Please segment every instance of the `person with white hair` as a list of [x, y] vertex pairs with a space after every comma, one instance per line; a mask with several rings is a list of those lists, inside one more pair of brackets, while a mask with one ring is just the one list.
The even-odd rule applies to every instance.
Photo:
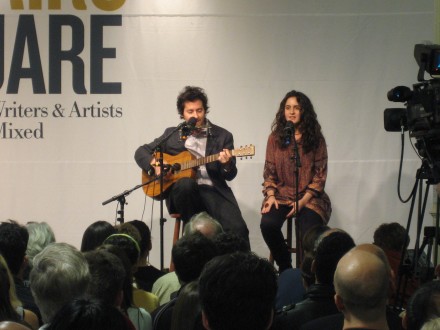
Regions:
[[82, 253], [74, 247], [66, 243], [54, 243], [49, 245], [34, 257], [34, 264], [30, 274], [30, 279], [31, 291], [40, 310], [45, 327], [51, 322], [52, 318], [63, 305], [75, 298], [82, 298], [85, 294], [90, 281], [90, 276], [88, 264], [86, 259]]

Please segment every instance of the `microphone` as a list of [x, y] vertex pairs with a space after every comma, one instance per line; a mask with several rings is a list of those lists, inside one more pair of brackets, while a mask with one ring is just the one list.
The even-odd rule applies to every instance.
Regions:
[[180, 139], [182, 140], [186, 140], [187, 137], [192, 134], [192, 133], [195, 129], [195, 124], [196, 126], [197, 119], [193, 117], [192, 116], [189, 120], [182, 123], [178, 126], [180, 130]]
[[186, 125], [192, 129], [194, 129], [197, 122], [197, 119], [195, 117], [191, 117], [186, 123], [188, 124]]
[[196, 121], [197, 123], [197, 119], [193, 117], [192, 117], [187, 121], [185, 121], [179, 124], [177, 127], [179, 129], [186, 127], [195, 127]]
[[283, 130], [284, 130], [284, 143], [286, 146], [290, 144], [291, 140], [291, 136], [292, 136], [295, 130], [295, 126], [293, 122], [289, 121], [286, 124], [286, 125]]

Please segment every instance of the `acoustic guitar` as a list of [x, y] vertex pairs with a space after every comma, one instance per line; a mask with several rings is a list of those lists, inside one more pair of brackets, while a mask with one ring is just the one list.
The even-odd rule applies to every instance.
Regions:
[[[171, 177], [165, 176], [163, 182], [163, 190], [164, 194], [171, 186], [173, 184], [182, 178], [195, 178], [196, 172], [194, 168], [211, 162], [218, 161], [219, 153], [204, 157], [196, 158], [189, 151], [185, 151], [173, 156], [165, 153], [163, 154], [164, 160], [164, 164], [170, 164]], [[142, 169], [142, 185], [152, 180], [152, 182], [144, 186], [143, 189], [146, 195], [156, 199], [160, 199], [160, 185], [159, 180], [153, 180], [157, 177], [148, 175], [146, 171]], [[230, 151], [231, 155], [237, 157], [251, 157], [255, 155], [255, 145], [250, 145], [231, 150]]]

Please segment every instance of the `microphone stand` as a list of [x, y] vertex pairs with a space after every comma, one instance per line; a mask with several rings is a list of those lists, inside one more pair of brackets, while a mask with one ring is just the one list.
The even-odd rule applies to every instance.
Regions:
[[155, 146], [151, 149], [153, 150], [152, 154], [159, 153], [159, 159], [158, 159], [160, 170], [161, 175], [159, 177], [159, 182], [160, 192], [159, 196], [160, 204], [160, 255], [160, 269], [163, 270], [164, 268], [164, 223], [168, 220], [164, 218], [163, 193], [163, 183], [164, 183], [163, 179], [166, 171], [172, 168], [170, 167], [165, 169], [163, 161], [163, 145], [173, 134], [181, 129], [189, 123], [184, 122], [180, 124], [167, 135], [157, 142]]
[[[295, 163], [294, 167], [295, 187], [295, 208], [296, 212], [295, 216], [297, 235], [297, 245], [301, 247], [302, 233], [302, 227], [301, 223], [298, 219], [299, 211], [299, 169], [302, 165], [301, 164], [298, 148], [298, 145], [295, 136], [295, 131], [293, 128], [292, 138], [293, 136], [293, 155], [292, 159]], [[300, 248], [296, 253], [297, 259], [297, 267], [299, 267], [302, 260], [302, 252]]]
[[125, 191], [119, 194], [114, 196], [107, 200], [103, 202], [102, 203], [103, 206], [107, 204], [116, 200], [118, 201], [118, 205], [120, 205], [120, 209], [117, 213], [119, 217], [117, 219], [121, 224], [124, 223], [124, 207], [126, 203], [127, 205], [125, 197], [129, 195], [132, 191], [136, 190], [139, 188], [149, 184], [159, 179], [159, 177], [155, 177], [155, 178], [149, 181], [142, 184], [137, 185], [131, 189]]

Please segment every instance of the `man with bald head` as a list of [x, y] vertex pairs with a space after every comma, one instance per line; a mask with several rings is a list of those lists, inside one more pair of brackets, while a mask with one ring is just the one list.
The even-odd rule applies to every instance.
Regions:
[[332, 230], [322, 234], [318, 239], [315, 249], [311, 269], [315, 275], [315, 283], [309, 286], [304, 298], [301, 302], [287, 306], [277, 313], [274, 322], [275, 329], [298, 330], [302, 324], [321, 317], [338, 313], [338, 309], [334, 301], [334, 293], [333, 276], [339, 260], [356, 245], [349, 234], [340, 230]]
[[[303, 325], [300, 329], [303, 330], [320, 330], [324, 329], [329, 330], [335, 330], [346, 329], [344, 326], [344, 314], [336, 314], [316, 319]], [[385, 268], [389, 275], [388, 292], [393, 289], [393, 284], [392, 280], [393, 276], [393, 272], [388, 262], [385, 252], [379, 247], [373, 244], [360, 244], [353, 248], [349, 253], [353, 253], [355, 251], [360, 251], [373, 254], [383, 263]], [[402, 330], [401, 319], [396, 311], [388, 306], [386, 309], [386, 317], [389, 330]]]
[[343, 329], [389, 329], [387, 322], [386, 315], [387, 294], [389, 286], [390, 276], [389, 268], [376, 254], [360, 249], [353, 249], [341, 258], [337, 266], [334, 278], [335, 290], [335, 302], [337, 307], [344, 314], [344, 324]]

